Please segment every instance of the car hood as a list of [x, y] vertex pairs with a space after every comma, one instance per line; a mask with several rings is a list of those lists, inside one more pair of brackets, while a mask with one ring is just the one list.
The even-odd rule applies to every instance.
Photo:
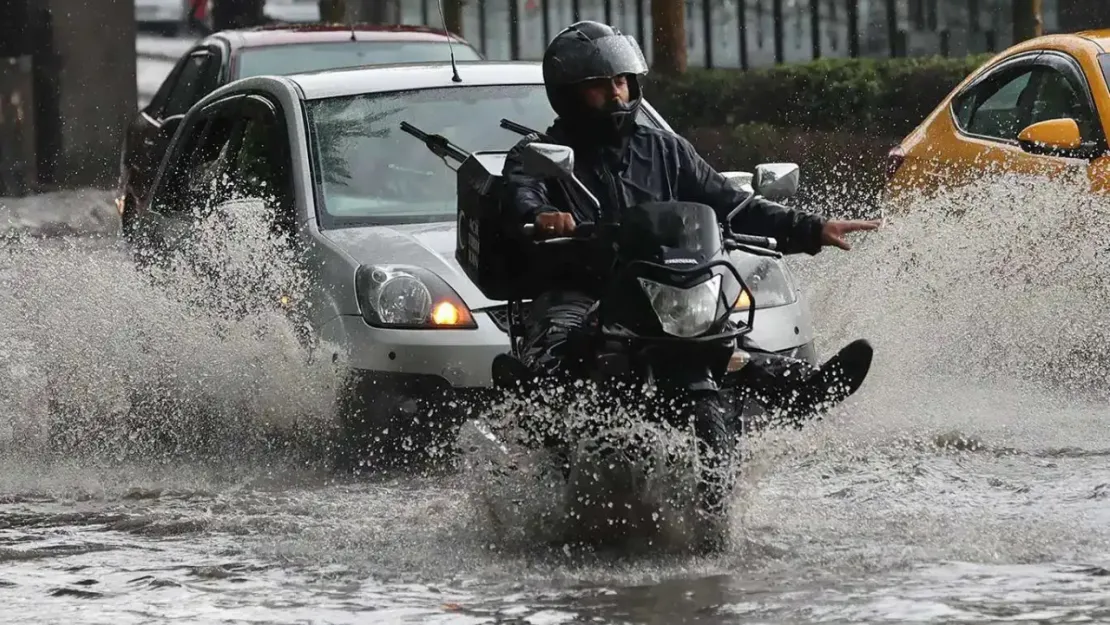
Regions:
[[434, 272], [446, 281], [473, 311], [504, 303], [486, 298], [468, 277], [454, 257], [456, 246], [456, 224], [452, 222], [342, 228], [324, 231], [320, 234], [361, 264], [393, 264], [418, 266]]

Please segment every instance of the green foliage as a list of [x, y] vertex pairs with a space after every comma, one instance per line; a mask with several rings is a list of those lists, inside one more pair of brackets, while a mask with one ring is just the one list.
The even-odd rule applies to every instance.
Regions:
[[800, 192], [794, 203], [823, 213], [854, 216], [873, 215], [885, 178], [886, 153], [925, 118], [965, 77], [991, 58], [991, 54], [958, 58], [926, 57], [887, 59], [827, 59], [750, 71], [696, 69], [675, 77], [650, 75], [644, 89], [648, 99], [696, 148], [719, 171], [751, 169], [764, 162], [796, 162], [802, 167]]
[[959, 58], [919, 57], [889, 59], [820, 59], [812, 62], [745, 71], [725, 69], [707, 70], [695, 69], [676, 77], [649, 75], [646, 87], [647, 97], [670, 121], [680, 133], [700, 128], [759, 123], [810, 131], [854, 132], [870, 135], [901, 136], [909, 132], [964, 78], [988, 59], [990, 54]]
[[897, 139], [848, 132], [812, 131], [756, 123], [714, 128], [697, 128], [684, 134], [707, 161], [719, 171], [752, 171], [757, 164], [772, 162], [791, 162], [799, 164], [802, 170], [799, 195], [790, 203], [827, 214], [862, 217], [874, 214], [876, 202], [885, 178], [886, 155]]

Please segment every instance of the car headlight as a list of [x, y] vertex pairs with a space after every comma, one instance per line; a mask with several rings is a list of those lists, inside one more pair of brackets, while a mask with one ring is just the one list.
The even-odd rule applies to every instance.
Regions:
[[440, 276], [420, 267], [391, 265], [361, 266], [356, 273], [356, 291], [362, 315], [368, 324], [377, 327], [405, 329], [476, 329], [477, 325], [469, 309], [459, 296]]
[[700, 335], [709, 329], [716, 320], [720, 295], [722, 278], [719, 274], [703, 282], [685, 289], [663, 284], [643, 278], [637, 278], [658, 317], [664, 331], [671, 335], [688, 338]]
[[733, 307], [733, 311], [747, 311], [752, 305], [753, 297], [756, 310], [788, 305], [797, 302], [797, 295], [781, 261], [737, 251], [730, 255], [735, 267], [752, 293], [751, 298], [746, 292], [742, 291]]

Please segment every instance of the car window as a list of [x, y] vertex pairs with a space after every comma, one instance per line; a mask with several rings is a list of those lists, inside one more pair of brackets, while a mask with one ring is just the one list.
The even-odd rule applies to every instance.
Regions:
[[227, 175], [232, 163], [234, 151], [241, 140], [244, 119], [229, 112], [212, 118], [206, 129], [204, 138], [189, 157], [184, 183], [186, 200], [183, 210], [192, 211], [209, 208], [230, 197], [230, 188]]
[[[399, 128], [403, 120], [426, 132], [442, 135], [466, 151], [507, 150], [522, 138], [519, 134], [499, 127], [503, 117], [535, 130], [545, 131], [555, 118], [542, 84], [489, 86], [464, 86], [337, 97], [309, 102], [311, 157], [319, 181], [320, 222], [331, 225], [388, 224], [455, 220], [456, 213], [456, 175], [419, 140]], [[643, 125], [656, 126], [641, 109], [638, 120]]]
[[244, 122], [242, 137], [229, 163], [228, 176], [228, 197], [232, 199], [259, 199], [272, 213], [274, 223], [280, 231], [291, 231], [295, 223], [295, 218], [290, 177], [290, 166], [288, 143], [282, 121], [267, 105], [257, 101], [253, 103], [251, 114]]
[[169, 98], [170, 93], [178, 83], [178, 78], [190, 63], [190, 57], [187, 56], [180, 59], [174, 66], [149, 102], [147, 109], [153, 117], [162, 117], [162, 113]]
[[[409, 62], [450, 61], [450, 50], [447, 42], [377, 41], [347, 41], [326, 43], [308, 43], [247, 48], [240, 52], [237, 64], [236, 78], [264, 75], [282, 75], [364, 65]], [[453, 44], [456, 61], [482, 60], [480, 56], [472, 47], [460, 44]]]
[[1106, 83], [1110, 85], [1110, 53], [1102, 53], [1097, 56], [1099, 65]]
[[208, 86], [210, 71], [210, 67], [213, 62], [213, 56], [205, 51], [193, 55], [188, 58], [167, 98], [166, 103], [162, 111], [163, 118], [175, 115], [183, 114], [204, 95], [204, 89]]
[[186, 133], [172, 154], [162, 181], [152, 197], [152, 209], [167, 213], [192, 213], [209, 207], [225, 198], [227, 185], [224, 177], [235, 148], [243, 123], [241, 116], [235, 114], [235, 107], [230, 104], [215, 108], [193, 126], [194, 131]]
[[1027, 93], [1031, 84], [1035, 68], [1027, 68], [1016, 73], [1012, 73], [997, 80], [988, 80], [964, 94], [956, 105], [957, 122], [964, 131], [979, 136], [1008, 140], [1015, 140], [1025, 125]]
[[1090, 139], [1095, 135], [1094, 115], [1087, 102], [1085, 95], [1077, 92], [1065, 75], [1052, 69], [1045, 68], [1041, 70], [1035, 96], [1033, 100], [1029, 124], [1055, 119], [1070, 118], [1076, 121], [1083, 138]]

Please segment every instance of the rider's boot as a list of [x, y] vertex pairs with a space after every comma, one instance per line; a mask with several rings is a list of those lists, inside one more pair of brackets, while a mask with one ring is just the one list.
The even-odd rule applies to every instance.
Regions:
[[781, 411], [781, 416], [799, 428], [806, 422], [813, 419], [850, 396], [858, 390], [869, 371], [874, 351], [866, 339], [859, 339], [848, 344], [835, 355], [818, 367], [799, 359], [773, 354], [753, 352], [750, 361], [734, 375], [734, 381], [751, 392], [759, 403], [774, 411]]

